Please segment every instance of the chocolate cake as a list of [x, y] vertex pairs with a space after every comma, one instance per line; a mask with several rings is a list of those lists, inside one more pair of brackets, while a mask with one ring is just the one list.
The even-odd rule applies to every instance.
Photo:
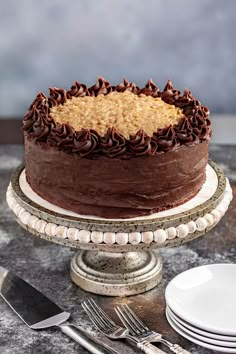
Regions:
[[124, 79], [124, 83], [112, 87], [109, 82], [99, 77], [97, 83], [90, 88], [76, 81], [69, 91], [59, 88], [50, 88], [48, 97], [41, 93], [37, 95], [24, 117], [23, 124], [25, 143], [25, 164], [27, 181], [35, 192], [46, 200], [63, 208], [85, 215], [91, 215], [109, 218], [128, 218], [150, 214], [180, 205], [195, 196], [201, 188], [206, 176], [205, 172], [208, 159], [208, 144], [212, 133], [208, 107], [203, 106], [186, 88], [183, 93], [173, 87], [172, 83], [168, 81], [163, 91], [160, 91], [153, 81], [149, 80], [143, 89]]

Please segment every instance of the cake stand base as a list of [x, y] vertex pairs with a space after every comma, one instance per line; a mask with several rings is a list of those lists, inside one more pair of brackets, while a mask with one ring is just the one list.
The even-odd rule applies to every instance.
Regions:
[[142, 293], [153, 288], [161, 281], [162, 273], [162, 263], [161, 258], [156, 251], [137, 252], [117, 253], [90, 251], [83, 250], [76, 253], [71, 263], [71, 280], [83, 289], [92, 293], [110, 296], [128, 296]]

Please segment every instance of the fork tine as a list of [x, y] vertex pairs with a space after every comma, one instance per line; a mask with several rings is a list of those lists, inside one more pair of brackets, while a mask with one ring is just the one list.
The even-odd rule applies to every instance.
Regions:
[[142, 321], [133, 311], [128, 305], [124, 305], [124, 307], [125, 307], [127, 311], [140, 326], [140, 328], [141, 328], [146, 331], [150, 331], [150, 330], [144, 322], [142, 322]]
[[90, 305], [94, 310], [100, 317], [104, 322], [107, 325], [105, 326], [113, 327], [111, 328], [116, 327], [116, 324], [111, 319], [102, 309], [102, 308], [97, 305], [93, 299], [89, 299], [87, 300], [90, 304]]
[[123, 317], [125, 317], [127, 322], [129, 323], [130, 327], [132, 327], [133, 331], [137, 334], [135, 335], [139, 335], [143, 334], [144, 330], [141, 328], [140, 327], [138, 324], [130, 315], [127, 310], [126, 307], [122, 306], [121, 305], [120, 310], [123, 314]]
[[85, 302], [81, 304], [83, 308], [91, 320], [95, 325], [101, 332], [106, 332], [107, 330], [105, 326], [100, 322], [95, 314], [91, 310]]
[[118, 305], [115, 309], [116, 312], [118, 316], [121, 321], [129, 331], [131, 335], [135, 336], [136, 334], [135, 330], [134, 332], [132, 325], [131, 327], [129, 321], [127, 321], [126, 315], [125, 317], [120, 307]]
[[110, 331], [110, 327], [109, 327], [102, 321], [101, 320], [99, 316], [97, 316], [97, 315], [92, 308], [87, 305], [89, 304], [86, 304], [85, 307], [84, 306], [86, 312], [91, 320], [95, 325], [102, 333], [106, 334]]
[[94, 317], [95, 315], [96, 317], [102, 324], [104, 326], [108, 328], [109, 327], [108, 323], [98, 312], [94, 306], [94, 305], [90, 300], [89, 298], [86, 303], [88, 307], [91, 313], [92, 312]]
[[84, 302], [83, 304], [82, 302], [82, 306], [85, 311], [89, 317], [96, 325], [100, 330], [103, 330], [104, 328], [103, 322], [102, 324], [98, 319], [98, 318], [88, 305], [88, 304]]

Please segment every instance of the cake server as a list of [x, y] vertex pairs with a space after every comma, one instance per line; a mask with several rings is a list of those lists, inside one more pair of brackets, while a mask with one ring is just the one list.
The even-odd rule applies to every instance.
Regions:
[[54, 326], [56, 326], [90, 352], [94, 354], [119, 354], [119, 353], [106, 345], [99, 340], [92, 337], [87, 334], [86, 331], [79, 327], [77, 327], [67, 321], [71, 313], [65, 312], [54, 303], [35, 288], [13, 273], [0, 266], [0, 294], [3, 298], [19, 317], [24, 321], [26, 325], [35, 330], [48, 328]]

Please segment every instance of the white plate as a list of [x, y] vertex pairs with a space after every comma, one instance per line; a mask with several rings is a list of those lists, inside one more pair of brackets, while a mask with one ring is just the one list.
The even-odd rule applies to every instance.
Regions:
[[214, 340], [234, 342], [236, 346], [236, 337], [232, 336], [225, 336], [213, 333], [206, 331], [204, 331], [198, 328], [191, 325], [187, 322], [182, 319], [175, 314], [169, 306], [167, 306], [167, 308], [168, 312], [172, 319], [174, 319], [185, 327], [193, 332], [201, 335], [206, 337], [210, 339], [216, 339]]
[[175, 313], [184, 320], [195, 326], [207, 331], [219, 334], [236, 336], [236, 264], [212, 264], [193, 268], [182, 273], [176, 276], [168, 285], [165, 292], [166, 302]]
[[201, 341], [188, 334], [184, 331], [175, 323], [173, 321], [170, 317], [166, 311], [166, 316], [167, 320], [173, 329], [182, 336], [192, 342], [206, 348], [213, 350], [218, 351], [222, 353], [236, 353], [236, 348], [231, 348], [222, 346], [218, 346]]
[[236, 342], [227, 341], [223, 341], [210, 338], [209, 337], [198, 334], [197, 333], [192, 331], [183, 325], [178, 321], [176, 319], [172, 314], [170, 310], [167, 307], [166, 311], [173, 323], [177, 325], [177, 326], [188, 334], [201, 341], [218, 346], [222, 346], [226, 347], [235, 348], [236, 351]]

